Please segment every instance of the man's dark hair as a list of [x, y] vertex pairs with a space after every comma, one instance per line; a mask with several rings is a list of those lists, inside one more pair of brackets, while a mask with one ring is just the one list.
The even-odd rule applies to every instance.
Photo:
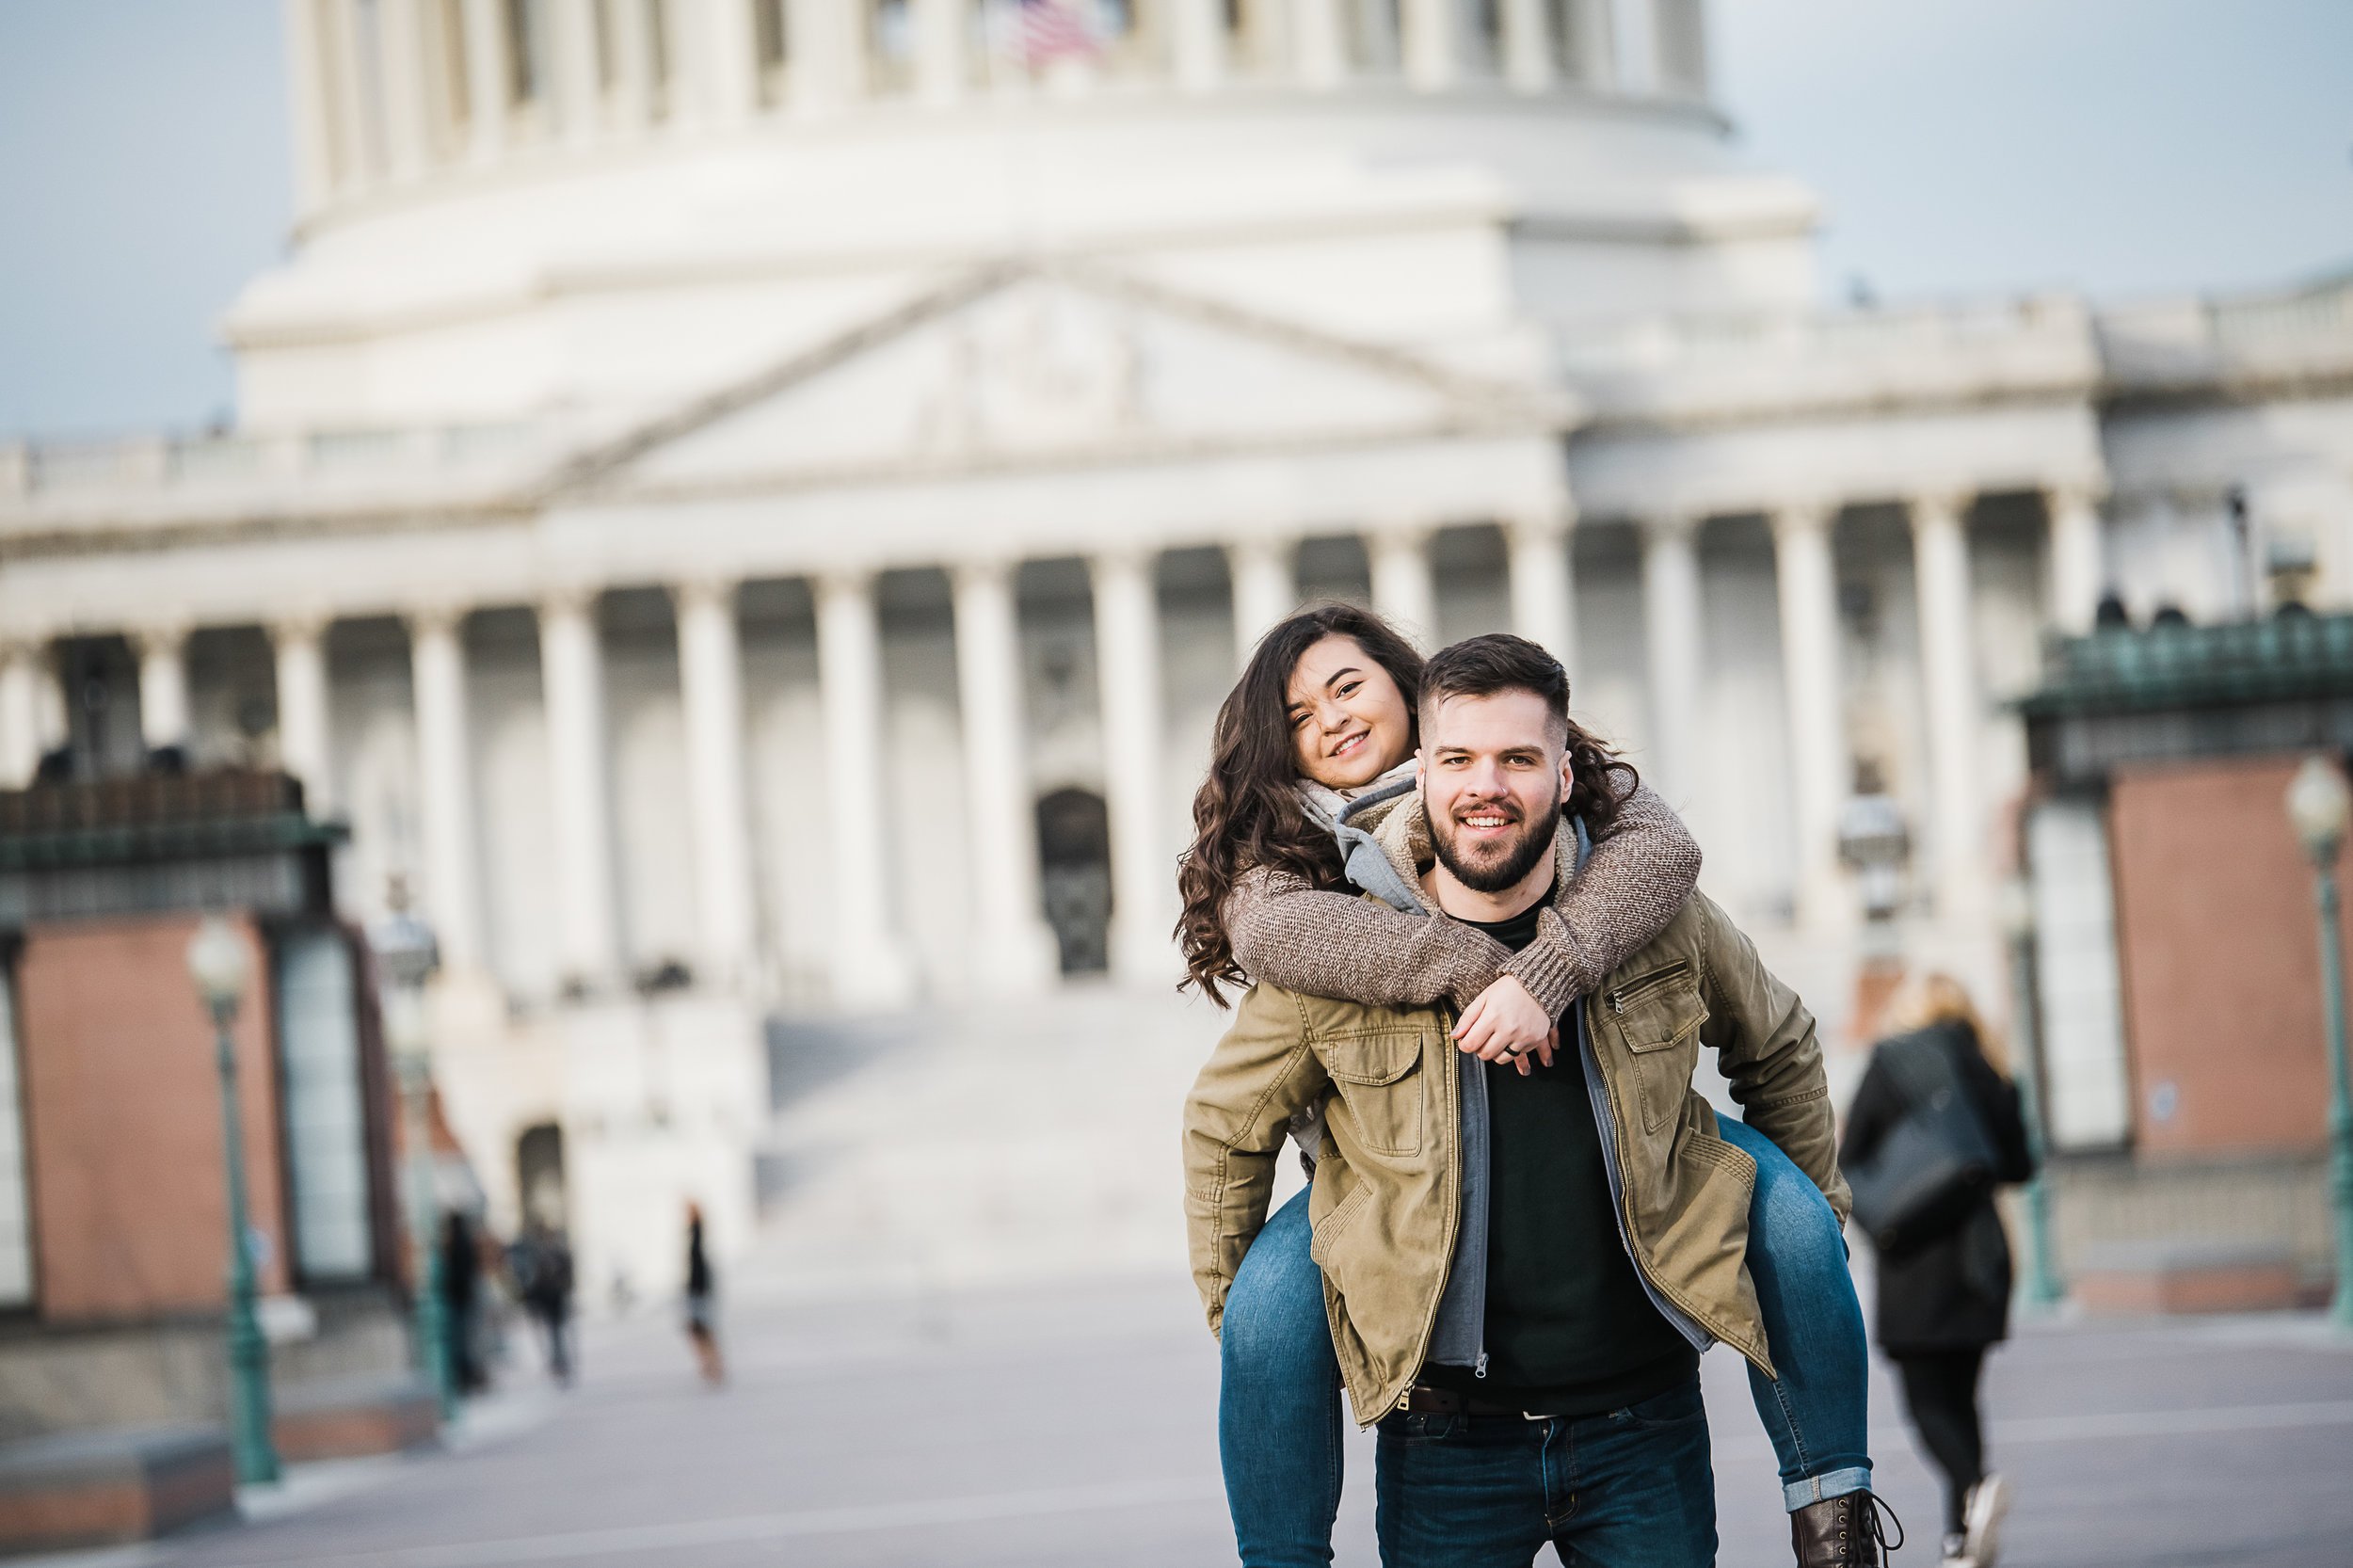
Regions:
[[1447, 698], [1460, 696], [1485, 697], [1512, 691], [1525, 691], [1541, 698], [1563, 732], [1571, 727], [1568, 708], [1570, 682], [1561, 663], [1536, 643], [1507, 633], [1490, 633], [1459, 641], [1433, 656], [1424, 666], [1420, 695], [1421, 713], [1426, 719]]
[[1459, 641], [1431, 657], [1422, 667], [1418, 709], [1423, 735], [1429, 734], [1429, 718], [1450, 697], [1486, 697], [1508, 692], [1527, 692], [1541, 698], [1562, 739], [1570, 762], [1573, 789], [1564, 809], [1584, 819], [1590, 831], [1606, 835], [1621, 805], [1641, 785], [1638, 771], [1569, 714], [1570, 681], [1561, 662], [1536, 643], [1507, 633], [1490, 633]]

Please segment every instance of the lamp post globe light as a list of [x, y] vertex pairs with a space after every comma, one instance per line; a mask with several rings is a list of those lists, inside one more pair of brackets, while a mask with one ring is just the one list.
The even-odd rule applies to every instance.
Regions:
[[2019, 1286], [2021, 1299], [2028, 1307], [2046, 1311], [2061, 1300], [2065, 1289], [2052, 1255], [2046, 1135], [2040, 1106], [2040, 1047], [2034, 980], [2035, 911], [2031, 885], [2021, 875], [2010, 880], [2004, 888], [2001, 912], [2009, 957], [2013, 1001], [2016, 1082], [2034, 1170], [2024, 1194], [2027, 1239], [2025, 1273]]
[[438, 967], [438, 948], [430, 928], [408, 912], [405, 885], [396, 876], [388, 893], [389, 914], [370, 928], [370, 941], [378, 971], [387, 1038], [402, 1097], [413, 1295], [413, 1332], [420, 1370], [432, 1382], [444, 1421], [456, 1413], [456, 1388], [442, 1306], [430, 1112], [430, 1068], [423, 993], [424, 983]]
[[2300, 765], [2286, 793], [2286, 812], [2314, 872], [2326, 1033], [2331, 1079], [2329, 1128], [2332, 1204], [2335, 1224], [2336, 1281], [2330, 1318], [2342, 1328], [2353, 1331], [2353, 1090], [2349, 1090], [2337, 860], [2353, 811], [2353, 797], [2338, 766], [2319, 756], [2311, 756]]
[[272, 1410], [266, 1344], [258, 1322], [234, 1047], [231, 1028], [248, 980], [247, 945], [223, 918], [208, 915], [188, 945], [186, 958], [191, 978], [212, 1018], [223, 1114], [229, 1240], [227, 1344], [230, 1376], [231, 1424], [237, 1478], [247, 1484], [277, 1481], [280, 1471], [271, 1434]]

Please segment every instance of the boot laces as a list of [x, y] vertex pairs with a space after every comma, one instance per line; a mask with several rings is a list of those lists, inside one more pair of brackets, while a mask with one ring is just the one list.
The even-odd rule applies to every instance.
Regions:
[[[1855, 1560], [1860, 1565], [1885, 1564], [1890, 1554], [1904, 1545], [1905, 1534], [1899, 1516], [1879, 1495], [1865, 1488], [1850, 1495], [1859, 1544], [1869, 1554]], [[1892, 1523], [1896, 1537], [1892, 1543], [1887, 1538], [1886, 1529]]]

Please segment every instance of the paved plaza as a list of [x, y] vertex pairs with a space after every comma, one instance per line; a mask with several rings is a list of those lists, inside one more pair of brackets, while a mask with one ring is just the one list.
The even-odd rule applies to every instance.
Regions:
[[[682, 1338], [658, 1316], [591, 1328], [581, 1385], [562, 1396], [541, 1391], [523, 1344], [504, 1392], [472, 1416], [455, 1451], [312, 1469], [253, 1522], [188, 1535], [158, 1546], [78, 1560], [108, 1568], [300, 1564], [328, 1568], [472, 1568], [519, 1563], [843, 1568], [948, 1562], [1168, 1568], [1232, 1561], [1213, 1449], [1215, 1359], [1185, 1281], [1155, 1279], [940, 1300], [768, 1307], [730, 1322], [735, 1376], [723, 1392], [697, 1387]], [[2009, 1560], [2022, 1568], [2338, 1567], [2353, 1559], [2353, 1350], [2309, 1319], [2128, 1325], [2063, 1324], [2031, 1329], [1993, 1361], [1993, 1453], [2020, 1483]], [[1727, 1568], [1788, 1561], [1769, 1459], [1737, 1360], [1720, 1350], [1707, 1362]], [[1882, 1488], [1914, 1532], [1897, 1564], [1934, 1564], [1934, 1494], [1883, 1383], [1874, 1392]], [[1370, 1444], [1356, 1440], [1338, 1560], [1371, 1564]]]

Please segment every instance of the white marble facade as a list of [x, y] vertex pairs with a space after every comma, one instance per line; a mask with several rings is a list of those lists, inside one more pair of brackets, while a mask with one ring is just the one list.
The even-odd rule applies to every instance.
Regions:
[[354, 830], [340, 893], [364, 918], [397, 871], [420, 890], [448, 954], [441, 1071], [453, 1109], [507, 1213], [520, 1129], [558, 1122], [582, 1192], [662, 1165], [661, 1194], [732, 1182], [721, 1226], [748, 1224], [748, 1176], [688, 1167], [714, 1144], [743, 1150], [763, 1014], [1032, 992], [1061, 983], [1051, 904], [1119, 977], [1156, 984], [1174, 974], [1172, 871], [1214, 709], [1255, 632], [1306, 595], [1366, 597], [1435, 643], [1513, 627], [1562, 652], [1583, 708], [1689, 816], [1708, 849], [1707, 882], [1835, 1018], [1857, 962], [1855, 893], [1835, 834], [1860, 760], [1883, 776], [1913, 835], [1907, 941], [1990, 980], [1991, 891], [2025, 760], [2001, 700], [2032, 682], [2042, 633], [2087, 628], [2102, 593], [2208, 619], [2261, 611], [2284, 583], [2323, 602], [2353, 599], [2353, 286], [2100, 310], [2066, 296], [1920, 309], [1818, 310], [1804, 186], [1741, 163], [1710, 100], [1696, 0], [1247, 0], [1077, 3], [1096, 53], [1027, 61], [1003, 10], [961, 0], [288, 0], [301, 216], [291, 259], [251, 283], [226, 318], [241, 377], [238, 428], [221, 437], [0, 450], [0, 767], [13, 783], [63, 744], [85, 770], [136, 766], [142, 744], [285, 765]]

